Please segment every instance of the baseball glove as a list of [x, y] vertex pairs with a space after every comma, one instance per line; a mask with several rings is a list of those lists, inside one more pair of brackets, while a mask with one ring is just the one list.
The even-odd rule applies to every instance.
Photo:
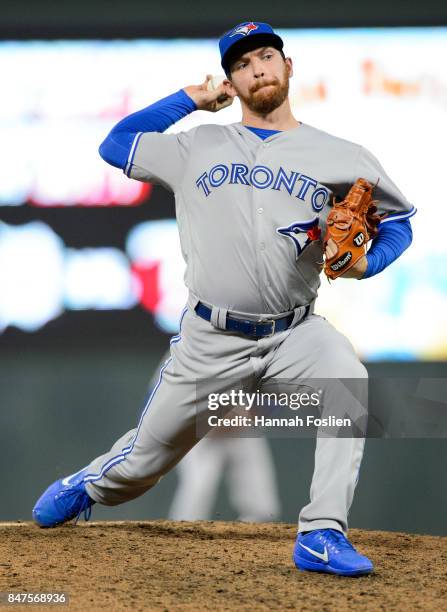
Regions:
[[329, 239], [333, 240], [337, 248], [336, 252], [333, 256], [325, 258], [324, 271], [328, 278], [333, 280], [344, 274], [357, 263], [360, 258], [365, 254], [367, 242], [378, 233], [377, 227], [382, 218], [377, 212], [376, 202], [372, 198], [373, 186], [365, 179], [359, 178], [350, 189], [344, 200], [340, 202], [334, 200], [333, 207], [327, 218], [327, 227], [324, 239], [325, 250]]

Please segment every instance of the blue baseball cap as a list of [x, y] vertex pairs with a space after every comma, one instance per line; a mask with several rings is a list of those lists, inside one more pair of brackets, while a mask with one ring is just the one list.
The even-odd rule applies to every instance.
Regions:
[[221, 65], [228, 76], [231, 63], [246, 52], [264, 46], [271, 46], [281, 51], [283, 48], [283, 41], [274, 31], [272, 27], [267, 23], [255, 22], [243, 22], [225, 33], [219, 40], [219, 46], [221, 57]]

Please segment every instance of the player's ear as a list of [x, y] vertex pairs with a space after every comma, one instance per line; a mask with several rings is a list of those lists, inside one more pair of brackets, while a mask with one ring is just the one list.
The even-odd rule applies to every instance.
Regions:
[[293, 76], [293, 63], [291, 58], [289, 57], [288, 57], [284, 59], [284, 60], [287, 67], [289, 78]]
[[233, 85], [233, 84], [230, 78], [226, 78], [223, 82], [224, 88], [225, 88], [225, 92], [232, 97], [235, 97], [237, 94], [237, 92]]

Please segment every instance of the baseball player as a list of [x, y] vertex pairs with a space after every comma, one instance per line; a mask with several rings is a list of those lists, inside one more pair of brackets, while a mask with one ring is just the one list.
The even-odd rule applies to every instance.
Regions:
[[[124, 435], [107, 451], [78, 472], [53, 483], [36, 502], [32, 516], [40, 526], [51, 527], [83, 515], [88, 519], [94, 502], [112, 506], [135, 498], [154, 486], [196, 443], [196, 418], [206, 406], [206, 387], [195, 384], [207, 380], [216, 394], [228, 391], [238, 379], [244, 389], [259, 389], [267, 381], [331, 380], [343, 378], [365, 384], [367, 373], [347, 339], [313, 311], [323, 259], [336, 257], [337, 243], [326, 238], [326, 221], [335, 202], [344, 198], [357, 178], [374, 186], [380, 215], [378, 231], [367, 252], [347, 267], [349, 257], [345, 252], [332, 269], [345, 278], [367, 279], [383, 270], [410, 245], [412, 237], [409, 218], [416, 212], [368, 150], [301, 122], [292, 115], [288, 96], [289, 80], [293, 75], [292, 59], [284, 55], [282, 40], [267, 23], [245, 22], [225, 33], [219, 41], [222, 66], [227, 77], [222, 84], [208, 91], [209, 74], [201, 85], [190, 85], [117, 123], [100, 147], [101, 157], [133, 179], [161, 184], [174, 194], [182, 249], [187, 266], [185, 280], [190, 293], [178, 334], [171, 339], [171, 355], [161, 369], [158, 381], [136, 427]], [[310, 502], [299, 513], [298, 530], [293, 556], [297, 569], [356, 576], [373, 571], [372, 561], [357, 552], [347, 539], [348, 518], [364, 449], [364, 437], [317, 436]], [[215, 112], [230, 104], [237, 95], [242, 107], [242, 121], [228, 125], [207, 124], [176, 134], [162, 133], [174, 122], [198, 109]], [[329, 386], [322, 390], [349, 414], [358, 410], [354, 394], [339, 389], [333, 397]], [[359, 243], [359, 232], [352, 238]]]

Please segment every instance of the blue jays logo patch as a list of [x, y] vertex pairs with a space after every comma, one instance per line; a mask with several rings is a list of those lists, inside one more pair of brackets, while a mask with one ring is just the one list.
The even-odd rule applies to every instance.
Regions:
[[292, 240], [295, 248], [296, 260], [300, 256], [306, 247], [313, 241], [318, 239], [320, 235], [320, 231], [318, 227], [320, 218], [316, 217], [310, 221], [296, 222], [288, 226], [277, 228], [278, 233]]
[[232, 37], [239, 34], [245, 36], [249, 35], [251, 31], [259, 29], [257, 28], [259, 27], [252, 22], [250, 22], [242, 26], [237, 27], [230, 35], [230, 37]]

